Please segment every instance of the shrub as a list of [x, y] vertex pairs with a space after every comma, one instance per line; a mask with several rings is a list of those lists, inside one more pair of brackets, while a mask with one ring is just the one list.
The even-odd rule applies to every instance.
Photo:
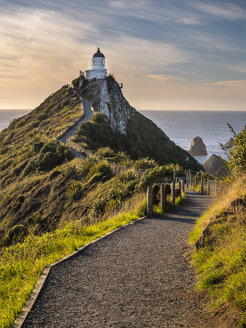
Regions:
[[60, 163], [59, 157], [55, 154], [49, 151], [50, 152], [45, 153], [43, 157], [41, 159], [39, 163], [39, 167], [41, 171], [48, 171], [55, 167], [56, 166]]
[[39, 142], [34, 144], [34, 150], [37, 154], [36, 158], [32, 159], [26, 167], [23, 173], [24, 175], [25, 176], [31, 173], [38, 171], [48, 171], [52, 169], [58, 165], [62, 164], [64, 161], [72, 159], [72, 154], [70, 150], [66, 146], [62, 145], [59, 142], [53, 141], [46, 143]]
[[86, 175], [85, 176], [87, 175], [94, 164], [98, 162], [97, 161], [96, 157], [90, 156], [86, 158], [83, 162], [82, 175]]
[[98, 216], [102, 216], [103, 215], [105, 211], [105, 207], [107, 202], [106, 199], [99, 199], [95, 201], [90, 212], [90, 216], [94, 217], [100, 215]]
[[10, 245], [16, 243], [24, 241], [24, 239], [27, 233], [27, 230], [25, 226], [21, 224], [17, 225], [16, 225], [8, 230], [5, 241], [6, 245]]
[[241, 172], [246, 171], [246, 125], [243, 130], [238, 134], [235, 137], [234, 142], [234, 146], [231, 152], [230, 153], [230, 160], [229, 165], [232, 171], [237, 174]]
[[88, 175], [91, 177], [95, 175], [95, 174], [99, 174], [102, 177], [107, 178], [111, 178], [113, 175], [112, 169], [111, 168], [107, 161], [102, 161], [104, 162], [97, 163], [92, 166], [89, 171]]
[[75, 165], [71, 165], [67, 167], [64, 173], [65, 176], [68, 177], [72, 177], [76, 176], [77, 172], [77, 167]]
[[156, 183], [160, 183], [164, 181], [165, 177], [172, 177], [173, 173], [173, 171], [171, 167], [167, 166], [157, 166], [153, 168], [146, 170], [142, 176], [138, 186], [139, 190], [144, 190], [150, 185], [151, 185], [156, 182]]
[[72, 201], [77, 201], [81, 199], [82, 195], [82, 187], [80, 183], [76, 181], [74, 182], [68, 187], [67, 191], [68, 195], [68, 198]]
[[119, 178], [120, 182], [125, 183], [130, 182], [128, 181], [132, 181], [136, 179], [136, 173], [132, 170], [126, 170], [128, 171], [124, 171], [120, 173]]
[[135, 167], [138, 169], [142, 169], [146, 170], [144, 169], [155, 168], [153, 167], [157, 166], [157, 162], [155, 160], [147, 158], [140, 158], [140, 159], [135, 161]]
[[118, 198], [114, 199], [111, 199], [111, 200], [107, 202], [105, 210], [107, 213], [110, 212], [112, 212], [112, 210], [118, 210], [120, 208], [121, 204], [121, 200]]
[[34, 159], [30, 161], [25, 168], [23, 172], [23, 175], [26, 176], [31, 173], [33, 173], [37, 170], [39, 169], [39, 164], [37, 159]]
[[96, 155], [97, 155], [107, 158], [111, 158], [115, 156], [115, 152], [109, 147], [102, 147], [98, 149], [96, 153]]

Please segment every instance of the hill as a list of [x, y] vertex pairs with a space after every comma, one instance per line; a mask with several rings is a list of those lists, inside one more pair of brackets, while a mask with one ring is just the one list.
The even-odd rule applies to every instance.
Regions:
[[[163, 131], [155, 124], [150, 120], [130, 106], [126, 99], [125, 99], [119, 86], [112, 76], [110, 76], [103, 80], [98, 80], [86, 81], [78, 90], [82, 97], [87, 97], [92, 103], [96, 114], [91, 121], [81, 126], [79, 131], [75, 140], [87, 149], [95, 150], [101, 147], [109, 146], [116, 151], [124, 151], [133, 159], [144, 157], [149, 157], [154, 159], [160, 164], [167, 164], [171, 163], [178, 164], [185, 168], [189, 169], [198, 170], [202, 169], [195, 159], [169, 139]], [[74, 81], [74, 85], [78, 85], [78, 81]]]
[[[52, 231], [70, 221], [80, 219], [85, 225], [96, 219], [101, 220], [110, 213], [119, 211], [129, 199], [138, 193], [145, 192], [146, 181], [157, 181], [173, 175], [173, 170], [184, 174], [182, 167], [186, 169], [200, 170], [201, 166], [186, 152], [171, 141], [155, 124], [132, 108], [124, 97], [116, 81], [111, 77], [101, 80], [86, 81], [81, 77], [73, 81], [73, 86], [67, 85], [51, 95], [39, 106], [27, 115], [12, 121], [8, 128], [0, 132], [0, 245], [9, 245], [15, 242], [21, 241], [29, 234], [41, 234], [48, 231]], [[73, 139], [77, 142], [77, 146], [85, 150], [88, 155], [86, 159], [76, 158], [77, 153], [70, 149], [69, 145], [59, 141], [68, 136], [83, 121]], [[94, 115], [91, 119], [84, 120], [88, 103], [93, 107]], [[147, 169], [140, 179], [138, 169]], [[151, 160], [141, 159], [148, 156]]]

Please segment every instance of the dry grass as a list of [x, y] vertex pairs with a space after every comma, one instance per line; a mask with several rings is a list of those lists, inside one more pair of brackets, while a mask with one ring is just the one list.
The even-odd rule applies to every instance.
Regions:
[[[246, 210], [245, 205], [235, 205], [235, 201], [246, 197], [246, 175], [244, 174], [231, 183], [224, 187], [209, 210], [198, 220], [190, 236], [190, 243], [198, 246], [194, 249], [192, 261], [196, 269], [197, 275], [197, 288], [202, 291], [207, 291], [211, 298], [211, 305], [219, 311], [227, 306], [236, 319], [235, 321], [230, 323], [230, 327], [245, 327], [246, 323], [246, 225]], [[226, 321], [224, 326], [227, 327]], [[202, 233], [206, 230], [206, 234]]]

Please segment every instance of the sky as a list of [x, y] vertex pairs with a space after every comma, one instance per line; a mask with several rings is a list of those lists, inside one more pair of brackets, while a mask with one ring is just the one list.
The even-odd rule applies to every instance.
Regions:
[[116, 81], [124, 83], [123, 92], [130, 104], [139, 110], [246, 110], [246, 0], [240, 0], [86, 0], [0, 0], [0, 109], [31, 109], [36, 107], [47, 97], [63, 85], [69, 83], [78, 76], [80, 70], [88, 69], [93, 55], [99, 46], [105, 55], [108, 72], [114, 74]]

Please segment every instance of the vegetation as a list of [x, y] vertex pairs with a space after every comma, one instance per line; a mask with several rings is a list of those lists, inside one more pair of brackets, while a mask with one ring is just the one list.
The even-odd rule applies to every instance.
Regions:
[[81, 125], [75, 140], [81, 146], [93, 151], [97, 151], [100, 148], [110, 147], [115, 152], [122, 151], [129, 155], [132, 160], [139, 160], [136, 164], [139, 168], [147, 168], [140, 159], [148, 157], [152, 159], [152, 163], [148, 162], [149, 167], [156, 165], [153, 163], [156, 162], [163, 165], [173, 163], [178, 164], [187, 169], [190, 168], [194, 170], [198, 170], [203, 169], [201, 165], [197, 163], [195, 159], [186, 152], [176, 145], [165, 135], [163, 131], [152, 122], [137, 111], [129, 121], [127, 129], [127, 134], [123, 135], [113, 130], [104, 114], [98, 112], [90, 121], [82, 125]]
[[237, 135], [235, 137], [233, 142], [234, 146], [229, 156], [230, 156], [230, 167], [233, 173], [237, 174], [243, 171], [246, 171], [246, 125], [243, 130]]
[[227, 318], [223, 323], [223, 327], [246, 327], [246, 224], [246, 175], [245, 171], [246, 137], [246, 127], [242, 132], [235, 136], [235, 147], [230, 154], [230, 160], [229, 164], [233, 174], [230, 179], [224, 180], [219, 191], [219, 195], [212, 206], [198, 220], [190, 236], [190, 243], [194, 246], [192, 261], [197, 273], [197, 286], [198, 290], [205, 291], [209, 293], [211, 300], [211, 305], [216, 311], [217, 317], [227, 312]]
[[[89, 122], [80, 126], [77, 143], [90, 150], [90, 154], [86, 159], [74, 158], [69, 148], [58, 141], [59, 137], [84, 114], [80, 94], [93, 102], [93, 107], [97, 112], [100, 82], [94, 80], [83, 82], [83, 90], [77, 90], [79, 80], [74, 80], [74, 89], [66, 85], [50, 96], [38, 107], [23, 117], [12, 121], [8, 128], [0, 132], [0, 280], [0, 326], [6, 327], [10, 325], [25, 302], [44, 267], [84, 244], [114, 228], [146, 214], [146, 203], [142, 201], [148, 184], [156, 183], [156, 191], [155, 214], [159, 213], [158, 183], [172, 176], [174, 171], [184, 174], [184, 168], [201, 169], [200, 165], [184, 151], [173, 143], [157, 126], [140, 114], [136, 112], [128, 124], [126, 136], [113, 131], [104, 115], [98, 112]], [[111, 77], [108, 81], [108, 86], [115, 82]], [[167, 207], [171, 208], [170, 199]], [[177, 204], [182, 200], [178, 197]]]

